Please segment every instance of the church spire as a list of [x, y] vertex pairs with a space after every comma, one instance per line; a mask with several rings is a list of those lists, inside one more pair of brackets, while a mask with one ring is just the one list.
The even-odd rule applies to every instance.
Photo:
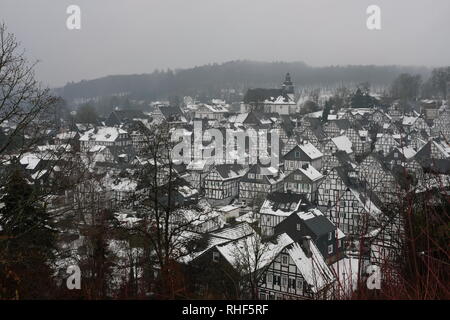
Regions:
[[294, 87], [292, 82], [291, 79], [290, 73], [287, 73], [285, 77], [285, 80], [282, 86], [283, 91], [287, 94], [294, 94]]

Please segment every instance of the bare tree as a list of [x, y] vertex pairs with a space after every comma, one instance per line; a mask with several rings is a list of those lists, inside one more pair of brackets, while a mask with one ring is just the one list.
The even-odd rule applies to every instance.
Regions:
[[5, 24], [0, 24], [0, 127], [7, 128], [7, 132], [4, 132], [4, 140], [0, 147], [0, 156], [4, 155], [5, 151], [12, 149], [22, 152], [33, 146], [43, 135], [43, 130], [42, 121], [39, 125], [34, 121], [39, 118], [43, 117], [49, 108], [57, 100], [49, 93], [49, 89], [43, 89], [35, 78], [34, 70], [36, 63], [29, 63], [14, 35], [9, 33]]
[[179, 259], [188, 254], [194, 240], [187, 234], [195, 229], [195, 225], [205, 219], [207, 213], [195, 204], [184, 204], [178, 193], [182, 181], [176, 170], [176, 164], [172, 156], [172, 151], [174, 143], [171, 139], [170, 126], [166, 123], [150, 126], [145, 133], [146, 140], [148, 147], [144, 149], [140, 155], [141, 162], [136, 174], [139, 181], [138, 191], [130, 200], [134, 209], [143, 221], [132, 230], [142, 236], [145, 244], [144, 253], [146, 257], [147, 266], [155, 272], [146, 272], [151, 276], [157, 274], [155, 278], [148, 281], [148, 290], [155, 291], [160, 298], [172, 298], [184, 295], [185, 287], [181, 266], [177, 263]]

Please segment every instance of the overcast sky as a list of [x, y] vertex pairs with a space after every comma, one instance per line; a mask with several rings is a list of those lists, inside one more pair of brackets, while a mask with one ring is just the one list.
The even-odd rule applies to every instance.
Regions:
[[[450, 65], [450, 0], [231, 0], [0, 0], [0, 20], [4, 21], [22, 44], [30, 58], [42, 60], [37, 69], [39, 79], [52, 86], [62, 85], [69, 81], [76, 81], [114, 74], [147, 73], [155, 69], [180, 68], [239, 59], [246, 59], [262, 61], [302, 61], [315, 66], [343, 64], [392, 64], [437, 66]], [[71, 4], [79, 5], [82, 12], [82, 30], [72, 32], [66, 28], [66, 9]], [[381, 7], [381, 31], [371, 31], [366, 28], [366, 9], [371, 3]]]

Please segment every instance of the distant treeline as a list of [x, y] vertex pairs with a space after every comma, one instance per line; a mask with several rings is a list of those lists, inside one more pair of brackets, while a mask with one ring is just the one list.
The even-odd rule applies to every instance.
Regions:
[[[175, 96], [182, 97], [187, 95], [199, 98], [222, 97], [238, 98], [247, 88], [264, 87], [279, 87], [286, 73], [290, 72], [296, 88], [316, 86], [337, 86], [352, 83], [368, 82], [372, 85], [379, 86], [389, 86], [396, 77], [403, 73], [418, 74], [425, 78], [429, 77], [430, 69], [423, 67], [358, 65], [352, 66], [311, 67], [302, 62], [273, 62], [233, 61], [222, 64], [212, 64], [186, 69], [161, 71], [157, 70], [150, 74], [128, 75], [116, 75], [75, 83], [69, 83], [62, 88], [56, 89], [56, 92], [69, 102], [81, 99], [89, 99], [120, 94], [125, 94], [132, 99], [145, 100], [152, 100], [169, 99]], [[224, 92], [224, 89], [232, 89]]]

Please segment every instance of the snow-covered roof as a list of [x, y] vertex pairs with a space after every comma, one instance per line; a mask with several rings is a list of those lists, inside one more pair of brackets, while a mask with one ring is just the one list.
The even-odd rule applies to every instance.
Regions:
[[260, 209], [260, 214], [273, 215], [277, 216], [286, 217], [290, 215], [299, 209], [302, 203], [302, 197], [296, 194], [278, 193], [271, 193], [264, 202]]
[[450, 145], [448, 144], [444, 141], [439, 141], [433, 140], [433, 143], [443, 155], [447, 158], [449, 158], [450, 156]]
[[187, 170], [198, 171], [203, 171], [205, 168], [208, 162], [207, 160], [193, 160], [188, 164], [186, 168]]
[[133, 180], [129, 179], [121, 179], [118, 181], [116, 181], [110, 184], [111, 190], [119, 192], [131, 192], [135, 190], [136, 190], [137, 184], [137, 182]]
[[265, 104], [277, 104], [277, 105], [281, 104], [296, 105], [296, 103], [288, 96], [281, 96], [281, 95], [277, 97], [270, 97], [270, 98], [265, 100], [264, 103]]
[[262, 241], [260, 237], [256, 232], [250, 235], [231, 242], [225, 243], [217, 246], [217, 249], [230, 264], [244, 274], [248, 274], [254, 272], [263, 268], [271, 263], [285, 247], [293, 243], [293, 241], [285, 232], [277, 237], [274, 242], [260, 242]]
[[29, 153], [24, 155], [21, 157], [20, 162], [22, 165], [26, 165], [26, 169], [30, 170], [34, 170], [37, 166], [41, 160], [42, 159], [35, 154]]
[[253, 228], [247, 223], [241, 223], [234, 226], [228, 227], [218, 230], [209, 233], [213, 236], [222, 238], [230, 240], [234, 240], [241, 237], [251, 234], [254, 232]]
[[335, 277], [331, 270], [325, 262], [323, 257], [313, 241], [310, 241], [309, 244], [311, 252], [311, 257], [307, 256], [301, 246], [297, 243], [293, 243], [287, 250], [290, 256], [299, 270], [306, 282], [311, 286], [311, 290], [316, 293], [334, 281]]
[[323, 153], [318, 150], [312, 143], [308, 142], [301, 144], [299, 144], [300, 149], [304, 152], [313, 160], [323, 157]]
[[299, 170], [307, 177], [312, 181], [320, 180], [323, 176], [321, 173], [312, 166], [310, 165], [309, 164], [306, 168], [300, 167]]
[[254, 213], [250, 211], [240, 216], [235, 219], [238, 222], [242, 222], [253, 223], [257, 221], [257, 218], [256, 218]]
[[60, 140], [67, 140], [74, 139], [76, 137], [77, 133], [76, 131], [70, 131], [66, 132], [60, 133], [56, 135], [56, 138]]
[[338, 150], [343, 151], [344, 151], [348, 154], [354, 153], [353, 152], [352, 147], [352, 143], [347, 136], [343, 135], [341, 136], [335, 137], [331, 139], [338, 149]]
[[222, 105], [214, 105], [202, 104], [204, 105], [201, 105], [210, 111], [214, 113], [224, 113], [228, 112], [228, 108]]
[[416, 153], [416, 152], [412, 147], [408, 147], [404, 146], [405, 147], [396, 147], [396, 148], [399, 152], [403, 154], [406, 159], [410, 159], [414, 157]]
[[402, 120], [402, 125], [410, 126], [413, 125], [418, 118], [419, 117], [405, 116], [404, 116]]
[[240, 208], [240, 206], [229, 204], [231, 205], [228, 205], [218, 208], [219, 211], [224, 212], [229, 212], [235, 210], [239, 210]]
[[90, 153], [95, 153], [104, 151], [106, 148], [106, 146], [95, 145], [91, 147], [88, 151]]
[[234, 123], [243, 123], [246, 119], [249, 113], [241, 113], [239, 114], [230, 116], [229, 118], [229, 122]]
[[117, 140], [120, 134], [125, 134], [128, 132], [124, 130], [119, 128], [113, 127], [98, 127], [87, 131], [80, 137], [80, 141], [90, 141], [109, 142], [113, 142]]
[[37, 180], [39, 179], [47, 173], [47, 170], [41, 170], [39, 171], [38, 171], [31, 175], [31, 177], [33, 180]]
[[319, 210], [315, 208], [311, 208], [310, 210], [306, 211], [301, 211], [297, 213], [298, 217], [301, 219], [306, 221], [307, 220], [314, 218], [318, 216], [323, 216], [323, 213]]

